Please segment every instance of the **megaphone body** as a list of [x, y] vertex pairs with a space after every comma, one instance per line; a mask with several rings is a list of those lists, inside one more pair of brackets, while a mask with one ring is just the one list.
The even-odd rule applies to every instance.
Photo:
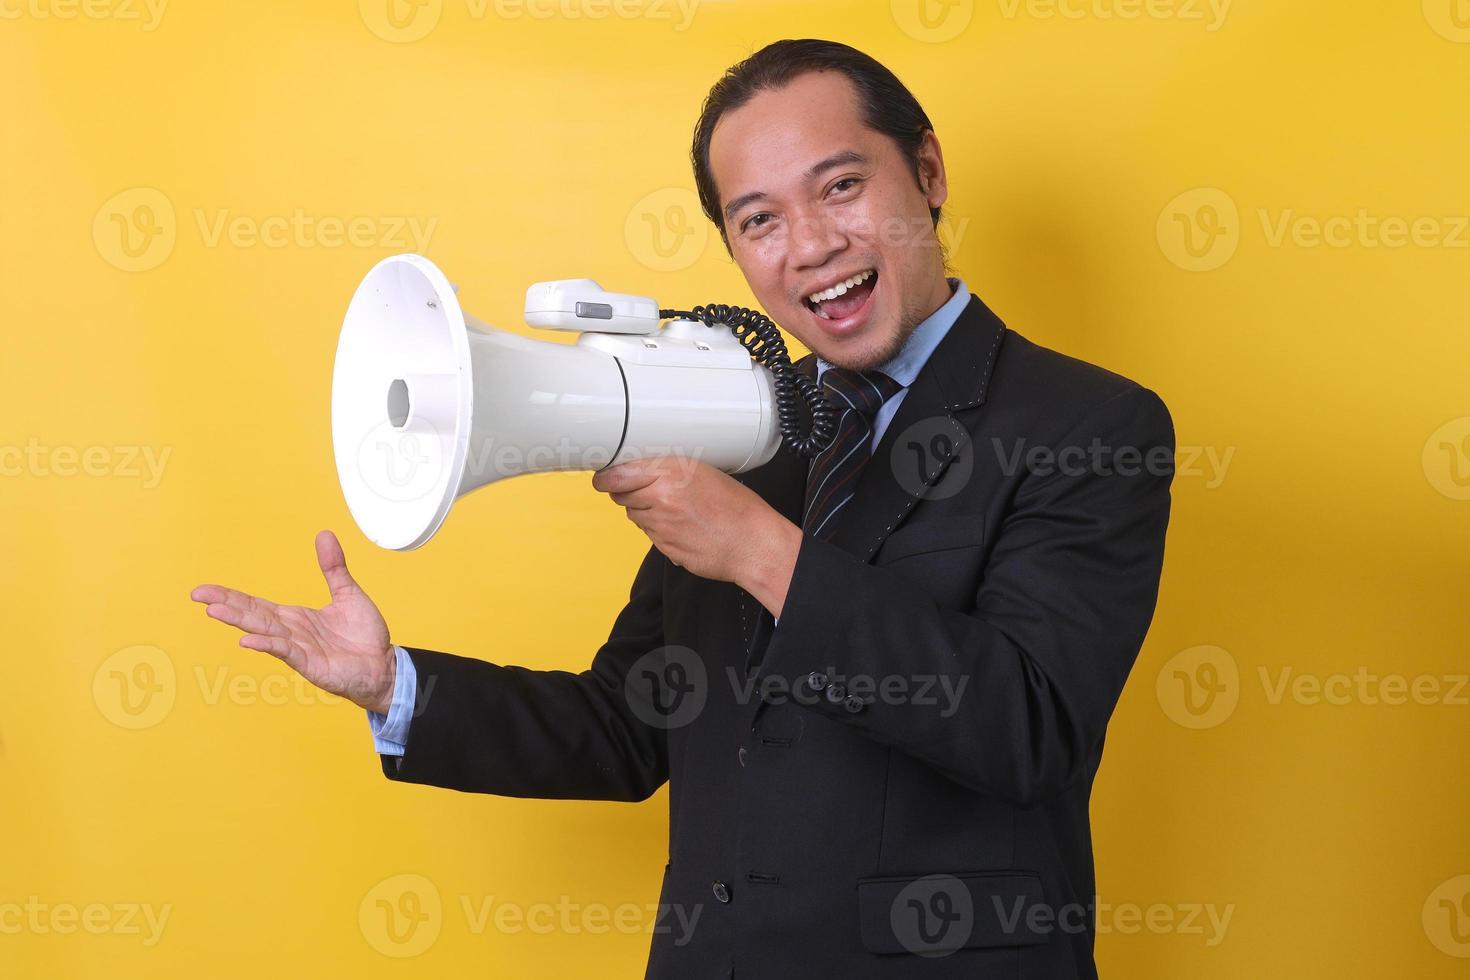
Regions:
[[660, 310], [651, 298], [605, 294], [589, 279], [534, 284], [527, 292], [527, 322], [536, 326], [583, 331], [573, 344], [542, 341], [495, 329], [464, 313], [451, 283], [431, 261], [407, 253], [382, 260], [365, 276], [351, 300], [339, 338], [332, 382], [332, 437], [338, 476], [351, 514], [368, 539], [385, 548], [409, 551], [432, 538], [458, 497], [499, 480], [527, 473], [599, 469], [633, 459], [672, 455], [691, 457], [735, 474], [768, 462], [780, 445], [776, 392], [770, 371], [756, 361], [731, 331], [684, 318], [660, 328]]

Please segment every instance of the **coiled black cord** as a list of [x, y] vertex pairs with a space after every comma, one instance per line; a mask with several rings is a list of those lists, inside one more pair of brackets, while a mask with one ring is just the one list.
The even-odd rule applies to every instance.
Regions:
[[[660, 309], [660, 319], [682, 319], [701, 322], [710, 327], [720, 323], [726, 324], [754, 361], [768, 368], [773, 378], [777, 416], [782, 438], [793, 451], [804, 457], [815, 457], [831, 442], [836, 430], [836, 409], [825, 397], [816, 381], [795, 370], [778, 329], [770, 319], [758, 311], [723, 304], [699, 305], [691, 311]], [[802, 421], [798, 408], [801, 403], [805, 404], [811, 420], [808, 432], [802, 433]]]

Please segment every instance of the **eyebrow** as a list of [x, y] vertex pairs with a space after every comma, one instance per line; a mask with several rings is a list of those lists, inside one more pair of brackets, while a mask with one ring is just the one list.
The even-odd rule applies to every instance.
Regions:
[[[852, 163], [869, 163], [867, 157], [852, 148], [834, 154], [810, 167], [803, 175], [803, 182], [810, 182], [830, 169]], [[732, 220], [739, 211], [750, 203], [767, 198], [768, 194], [762, 191], [755, 191], [739, 196], [724, 207], [724, 214], [727, 220]]]

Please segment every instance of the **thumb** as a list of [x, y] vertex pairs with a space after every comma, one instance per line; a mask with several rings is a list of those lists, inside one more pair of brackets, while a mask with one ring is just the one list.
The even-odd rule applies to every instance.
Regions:
[[315, 544], [318, 563], [334, 599], [349, 594], [362, 592], [360, 588], [352, 577], [347, 568], [343, 551], [339, 541], [331, 530], [323, 530], [316, 535]]

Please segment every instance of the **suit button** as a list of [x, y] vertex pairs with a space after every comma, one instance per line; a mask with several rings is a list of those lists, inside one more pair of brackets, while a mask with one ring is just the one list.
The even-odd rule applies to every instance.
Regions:
[[715, 897], [718, 901], [724, 904], [728, 904], [731, 900], [731, 896], [729, 888], [724, 882], [717, 880], [713, 882], [712, 890]]
[[835, 704], [843, 702], [847, 695], [846, 687], [841, 682], [833, 682], [826, 687], [825, 693], [828, 701]]
[[748, 757], [748, 752], [745, 746], [741, 745], [738, 750], [738, 758], [739, 764], [742, 768], [747, 765]]
[[812, 672], [807, 679], [808, 686], [814, 691], [821, 691], [827, 684], [828, 680], [827, 675], [819, 672]]
[[862, 711], [866, 706], [862, 699], [856, 695], [849, 695], [843, 703], [847, 711], [851, 713], [856, 713]]

